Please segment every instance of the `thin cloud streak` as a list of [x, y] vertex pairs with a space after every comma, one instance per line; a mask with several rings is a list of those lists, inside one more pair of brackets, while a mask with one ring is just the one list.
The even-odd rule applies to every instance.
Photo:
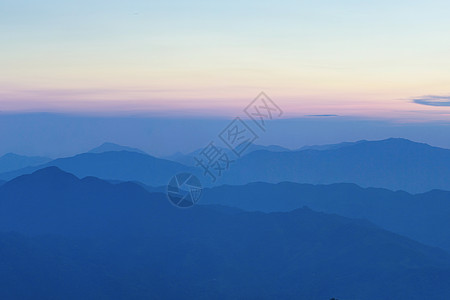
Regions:
[[337, 117], [340, 115], [332, 114], [312, 114], [308, 115], [304, 115], [307, 117]]
[[412, 102], [417, 104], [429, 106], [442, 107], [450, 107], [450, 96], [427, 95], [419, 98], [412, 99]]

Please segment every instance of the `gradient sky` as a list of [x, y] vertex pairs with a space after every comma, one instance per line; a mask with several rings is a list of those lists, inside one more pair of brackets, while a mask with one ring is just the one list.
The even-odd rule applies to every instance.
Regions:
[[271, 96], [283, 109], [288, 117], [315, 114], [357, 115], [412, 120], [448, 120], [450, 116], [450, 17], [450, 2], [442, 0], [372, 1], [329, 0], [293, 1], [257, 0], [203, 1], [94, 0], [62, 1], [0, 0], [0, 111], [129, 112], [143, 111], [183, 115], [232, 115], [239, 111], [262, 90]]

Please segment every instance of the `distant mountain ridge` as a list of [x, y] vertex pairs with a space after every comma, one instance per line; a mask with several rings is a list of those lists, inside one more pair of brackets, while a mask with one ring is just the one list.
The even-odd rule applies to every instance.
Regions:
[[130, 147], [108, 142], [106, 142], [101, 145], [88, 151], [88, 153], [101, 153], [115, 151], [122, 151], [135, 152], [143, 154], [147, 154], [146, 152], [141, 150], [137, 148]]
[[378, 187], [393, 190], [403, 190], [413, 193], [420, 193], [435, 189], [450, 190], [450, 154], [450, 150], [402, 139], [395, 138], [378, 141], [363, 141], [352, 143], [326, 150], [276, 151], [256, 150], [236, 159], [217, 181], [213, 183], [201, 167], [194, 166], [193, 156], [185, 157], [192, 163], [188, 165], [132, 151], [114, 151], [98, 153], [85, 153], [71, 157], [58, 159], [35, 167], [30, 167], [0, 174], [0, 180], [8, 180], [23, 174], [27, 174], [44, 167], [55, 166], [81, 177], [88, 176], [95, 176], [103, 179], [117, 181], [139, 181], [150, 186], [165, 186], [172, 176], [181, 172], [188, 172], [198, 176], [202, 181], [204, 186], [220, 185], [224, 184], [239, 185], [255, 182], [279, 183], [283, 181], [314, 184], [353, 183], [363, 187]]
[[361, 143], [368, 142], [367, 140], [358, 140], [360, 141], [352, 142], [345, 142], [334, 144], [314, 145], [304, 146], [298, 149], [297, 151], [310, 150], [328, 150], [337, 149], [350, 146]]
[[30, 166], [34, 166], [43, 164], [52, 160], [46, 157], [34, 156], [27, 156], [19, 155], [12, 153], [8, 153], [0, 157], [0, 173], [8, 172], [11, 171], [16, 170]]
[[[204, 150], [201, 148], [189, 153], [185, 154], [179, 152], [169, 156], [163, 157], [163, 158], [181, 163], [189, 166], [193, 166], [196, 164], [195, 157], [201, 157], [200, 153]], [[246, 150], [243, 154], [246, 155], [252, 152], [257, 151], [265, 150], [266, 151], [277, 152], [292, 151], [289, 149], [281, 146], [275, 145], [271, 145], [267, 146], [255, 144], [251, 144]], [[222, 147], [216, 146], [222, 153], [227, 154], [231, 159], [235, 154], [228, 148]]]
[[[80, 179], [55, 167], [51, 167], [13, 179], [0, 187], [0, 298], [27, 299], [51, 298], [58, 299], [182, 299], [235, 299], [241, 297], [248, 299], [363, 299], [367, 300], [390, 299], [448, 299], [450, 293], [447, 284], [450, 280], [450, 255], [441, 250], [429, 247], [379, 228], [365, 221], [316, 212], [304, 208], [285, 213], [269, 213], [245, 212], [200, 206], [185, 210], [172, 207], [164, 195], [151, 193], [133, 183], [111, 184], [93, 177]], [[17, 234], [1, 233], [14, 230]]]
[[310, 150], [283, 152], [255, 151], [239, 159], [221, 180], [222, 184], [240, 185], [252, 182], [263, 182], [276, 183], [285, 181], [316, 184], [349, 183], [354, 183], [364, 187], [379, 187], [394, 190], [403, 190], [414, 193], [423, 192], [435, 189], [450, 190], [450, 150], [431, 146], [402, 139], [393, 138], [388, 140], [362, 142], [336, 149], [322, 150]]
[[0, 174], [0, 179], [9, 180], [18, 176], [31, 173], [39, 169], [54, 166], [80, 177], [93, 176], [108, 180], [127, 181], [139, 181], [151, 186], [159, 186], [166, 185], [175, 174], [182, 172], [198, 173], [199, 169], [190, 168], [179, 163], [154, 157], [147, 154], [142, 154], [137, 152], [121, 151], [110, 151], [112, 152], [94, 153], [87, 153], [81, 154], [71, 157], [57, 159], [43, 165], [35, 167], [30, 167], [12, 172]]

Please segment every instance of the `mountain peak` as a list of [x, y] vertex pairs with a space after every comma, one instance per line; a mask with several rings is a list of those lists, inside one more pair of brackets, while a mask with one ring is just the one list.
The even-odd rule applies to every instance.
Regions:
[[147, 153], [137, 148], [130, 147], [117, 144], [109, 142], [105, 142], [99, 146], [88, 151], [88, 153], [99, 153], [115, 151], [124, 151], [135, 152], [143, 154], [147, 154]]
[[38, 185], [43, 186], [55, 186], [62, 185], [66, 183], [77, 181], [79, 180], [76, 176], [70, 173], [64, 171], [54, 166], [50, 166], [36, 171], [30, 174], [23, 175], [13, 179], [9, 181], [2, 186], [22, 185], [27, 184], [30, 186]]
[[420, 144], [420, 143], [412, 141], [408, 139], [404, 138], [391, 137], [391, 138], [384, 139], [379, 141], [380, 142], [398, 143], [405, 143]]
[[0, 157], [3, 158], [16, 158], [21, 157], [23, 156], [10, 152], [8, 153], [7, 153]]
[[57, 175], [73, 175], [67, 172], [66, 172], [55, 166], [50, 166], [37, 170], [30, 175], [37, 176]]
[[405, 146], [424, 147], [424, 146], [429, 147], [434, 147], [425, 143], [413, 141], [410, 140], [405, 138], [398, 138], [392, 137], [387, 139], [372, 141], [367, 141], [360, 144], [372, 144], [372, 145], [376, 144], [384, 146], [400, 147]]

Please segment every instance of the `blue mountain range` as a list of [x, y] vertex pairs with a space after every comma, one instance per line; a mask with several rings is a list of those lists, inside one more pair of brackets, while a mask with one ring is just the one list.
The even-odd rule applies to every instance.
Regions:
[[238, 160], [229, 171], [224, 174], [221, 183], [230, 184], [244, 184], [252, 182], [262, 182], [277, 183], [285, 181], [316, 184], [347, 183], [354, 183], [364, 187], [377, 187], [395, 190], [402, 190], [414, 193], [425, 192], [434, 189], [450, 190], [450, 150], [431, 146], [402, 139], [388, 139], [379, 141], [367, 141], [327, 150], [310, 150], [283, 152], [257, 151], [251, 153]]
[[316, 211], [335, 214], [351, 218], [366, 219], [383, 228], [408, 237], [426, 244], [439, 247], [450, 251], [450, 191], [435, 190], [419, 194], [412, 194], [401, 191], [394, 192], [386, 189], [374, 188], [362, 188], [354, 184], [313, 185], [284, 182], [279, 184], [259, 183], [253, 183], [241, 186], [223, 186], [205, 189], [200, 204], [224, 205], [249, 211], [276, 212], [287, 212], [306, 206]]
[[380, 228], [367, 221], [348, 218], [302, 208], [287, 212], [248, 212], [216, 206], [196, 206], [188, 210], [174, 208], [162, 193], [151, 193], [135, 183], [112, 184], [94, 177], [80, 179], [55, 167], [49, 167], [12, 180], [0, 186], [0, 297], [4, 299], [234, 299], [331, 299], [449, 299], [450, 255], [444, 251], [424, 245]]
[[103, 179], [119, 181], [137, 181], [152, 186], [165, 186], [172, 176], [181, 172], [189, 172], [198, 176], [206, 186], [226, 184], [239, 185], [254, 182], [280, 183], [284, 181], [315, 184], [354, 183], [364, 187], [377, 187], [416, 193], [424, 192], [436, 189], [450, 190], [450, 157], [450, 150], [402, 139], [388, 139], [380, 141], [364, 141], [346, 144], [335, 147], [329, 146], [324, 150], [275, 151], [259, 150], [251, 152], [231, 164], [229, 169], [214, 183], [204, 175], [203, 169], [132, 151], [114, 151], [98, 153], [87, 153], [65, 158], [60, 158], [38, 166], [25, 168], [0, 174], [0, 180], [8, 180], [23, 174], [28, 174], [41, 168], [55, 166], [80, 177], [95, 176]]

